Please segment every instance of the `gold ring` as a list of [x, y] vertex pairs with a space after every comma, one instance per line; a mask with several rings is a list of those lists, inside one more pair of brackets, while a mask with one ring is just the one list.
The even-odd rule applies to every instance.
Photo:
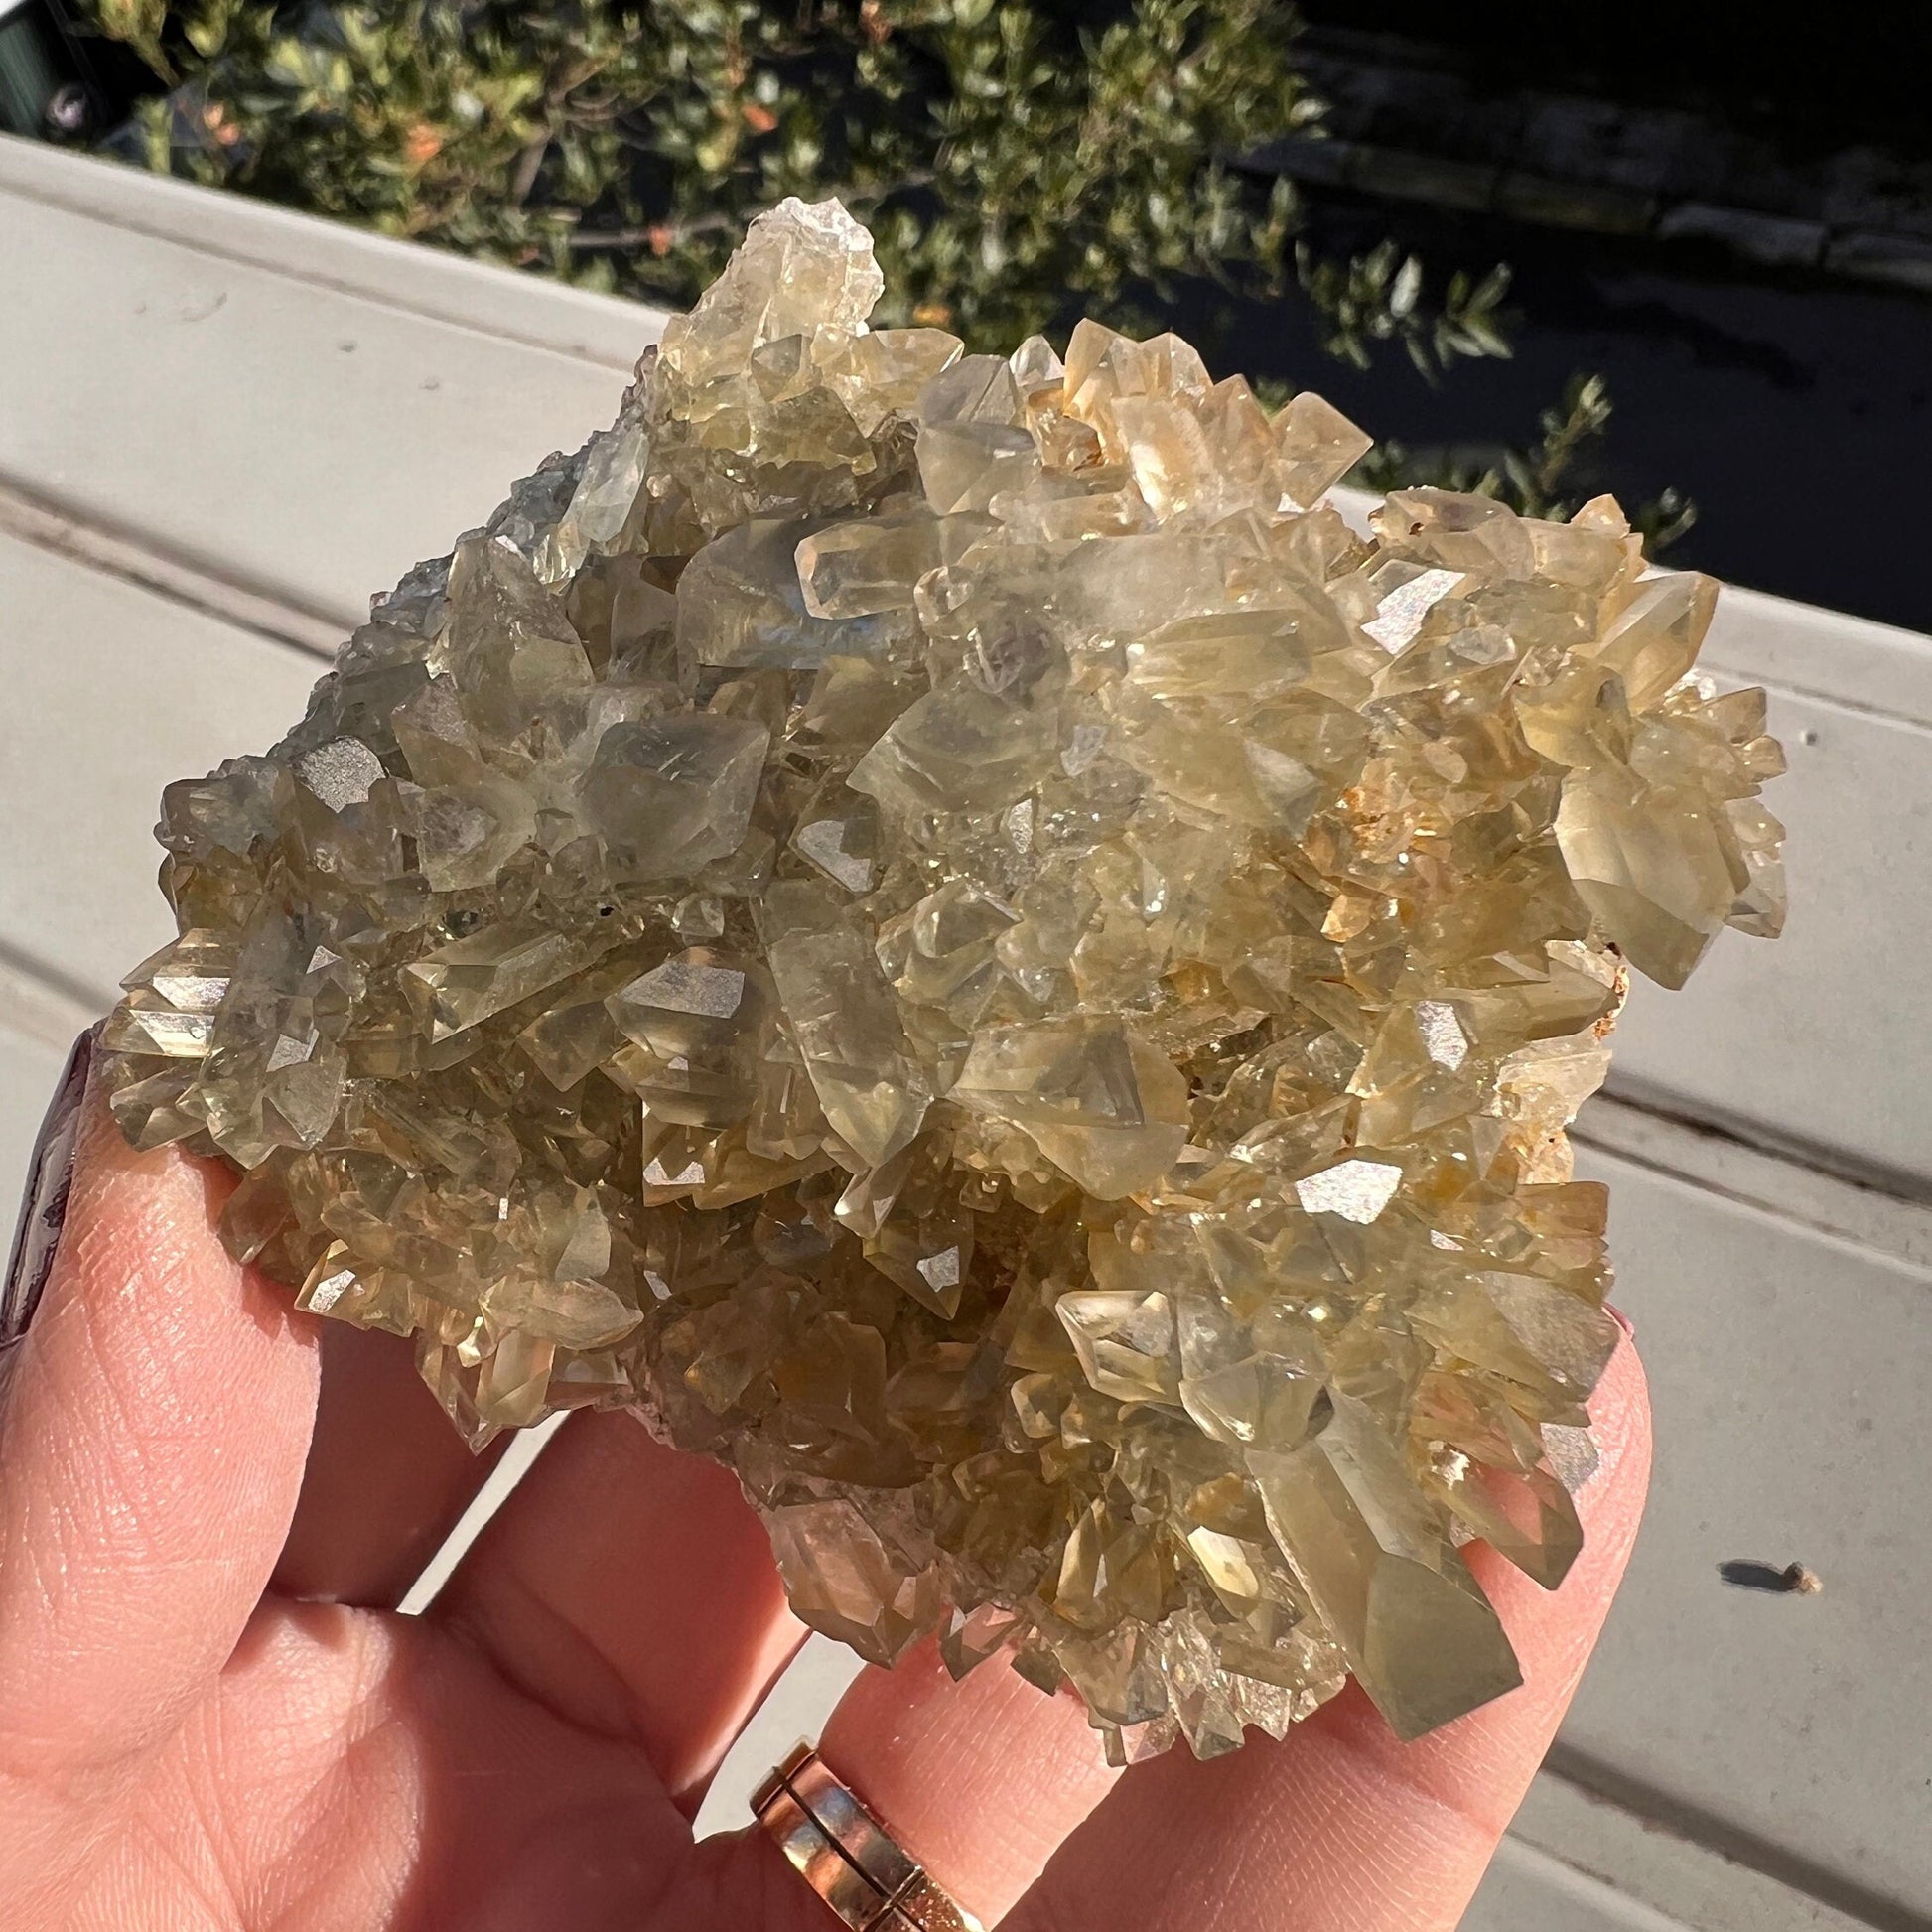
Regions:
[[982, 1932], [979, 1922], [954, 1902], [885, 1831], [848, 1788], [830, 1772], [811, 1745], [801, 1742], [760, 1785], [752, 1800], [754, 1812], [792, 1865], [852, 1932]]

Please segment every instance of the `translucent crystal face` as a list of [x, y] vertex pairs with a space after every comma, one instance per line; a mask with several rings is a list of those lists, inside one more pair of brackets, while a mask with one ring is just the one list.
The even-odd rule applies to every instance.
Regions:
[[164, 879], [183, 936], [132, 974], [109, 1030], [114, 1110], [130, 1140], [217, 1152], [242, 1173], [222, 1233], [317, 1313], [413, 1336], [423, 1377], [472, 1443], [580, 1405], [634, 1407], [667, 1439], [729, 1462], [765, 1518], [798, 1613], [882, 1661], [931, 1633], [956, 1671], [1004, 1649], [1042, 1687], [1071, 1680], [1117, 1755], [1280, 1731], [1355, 1674], [1400, 1733], [1418, 1734], [1515, 1684], [1515, 1658], [1458, 1550], [1474, 1536], [1553, 1587], [1580, 1543], [1569, 1491], [1591, 1390], [1611, 1349], [1602, 1189], [1571, 1180], [1564, 1126], [1603, 1075], [1624, 961], [1677, 986], [1725, 923], [1768, 935], [1780, 920], [1779, 829], [1755, 795], [1780, 762], [1755, 692], [1721, 696], [1688, 679], [1715, 591], [1699, 577], [1653, 578], [1607, 498], [1559, 526], [1429, 489], [1391, 496], [1364, 541], [1319, 501], [1367, 440], [1311, 394], [1273, 415], [1172, 336], [1141, 344], [1083, 322], [1061, 358], [1039, 338], [998, 359], [931, 330], [867, 330], [881, 285], [868, 238], [835, 203], [762, 216], [723, 278], [645, 360], [615, 428], [529, 478], [488, 524], [379, 600], [286, 741], [166, 793]]

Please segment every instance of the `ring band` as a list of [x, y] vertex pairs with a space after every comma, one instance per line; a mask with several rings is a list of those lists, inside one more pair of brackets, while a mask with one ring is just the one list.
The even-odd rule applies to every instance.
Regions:
[[751, 1804], [761, 1826], [771, 1835], [790, 1863], [852, 1932], [983, 1932], [977, 1921], [939, 1888], [866, 1811], [852, 1791], [834, 1776], [811, 1745], [801, 1742], [756, 1791]]

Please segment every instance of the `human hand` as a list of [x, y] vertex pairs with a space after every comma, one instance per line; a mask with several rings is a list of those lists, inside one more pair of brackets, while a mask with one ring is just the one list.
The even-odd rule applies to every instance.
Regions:
[[[625, 1415], [581, 1415], [568, 1424], [420, 1618], [392, 1606], [483, 1477], [417, 1384], [403, 1344], [314, 1321], [224, 1252], [210, 1230], [230, 1180], [175, 1152], [132, 1154], [93, 1097], [81, 1106], [73, 1180], [38, 1314], [0, 1371], [0, 1921], [15, 1932], [163, 1932], [163, 1928], [463, 1932], [825, 1932], [836, 1922], [759, 1830], [694, 1844], [688, 1824], [719, 1761], [798, 1640], [759, 1524], [725, 1471], [662, 1449]], [[1587, 1542], [1569, 1580], [1551, 1595], [1480, 1548], [1470, 1561], [1517, 1644], [1525, 1687], [1414, 1744], [1400, 1745], [1353, 1686], [1289, 1734], [1203, 1765], [1177, 1749], [1119, 1778], [1105, 1768], [1076, 1701], [1042, 1696], [995, 1662], [953, 1686], [929, 1648], [855, 1682], [824, 1732], [824, 1757], [957, 1899], [1015, 1932], [1121, 1932], [1211, 1924], [1220, 1932], [1443, 1932], [1455, 1924], [1568, 1703], [1630, 1551], [1646, 1481], [1650, 1439], [1642, 1375], [1626, 1341], [1590, 1405], [1601, 1467], [1578, 1498]]]

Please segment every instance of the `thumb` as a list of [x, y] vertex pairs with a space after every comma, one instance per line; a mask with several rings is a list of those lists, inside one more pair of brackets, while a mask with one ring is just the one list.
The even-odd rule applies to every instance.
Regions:
[[317, 1378], [314, 1346], [284, 1303], [222, 1250], [212, 1226], [230, 1184], [221, 1173], [171, 1148], [140, 1155], [123, 1144], [95, 1087], [84, 1095], [71, 1178], [41, 1305], [0, 1385], [0, 1784], [9, 1821], [0, 1873], [44, 1883], [84, 1851], [94, 1825], [219, 1672], [264, 1588], [294, 1510], [313, 1419]]

